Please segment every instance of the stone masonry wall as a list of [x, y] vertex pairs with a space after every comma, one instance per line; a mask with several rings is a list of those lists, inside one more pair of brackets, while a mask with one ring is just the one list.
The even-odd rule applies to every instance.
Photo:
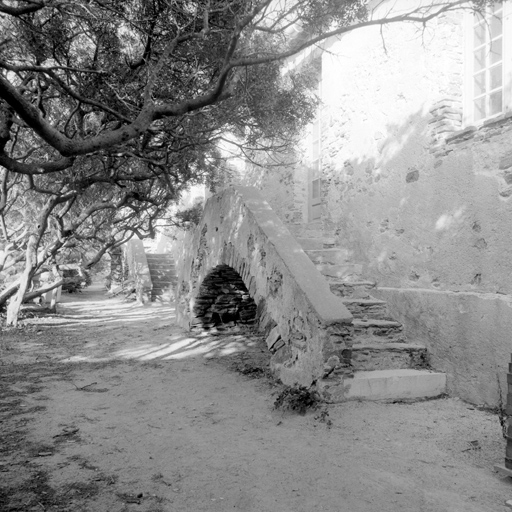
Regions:
[[[353, 263], [362, 265], [364, 278], [376, 281], [390, 301], [391, 314], [397, 317], [427, 345], [437, 368], [448, 370], [450, 392], [475, 403], [496, 406], [506, 390], [505, 375], [510, 343], [512, 282], [512, 118], [506, 115], [477, 127], [464, 128], [462, 107], [464, 71], [463, 12], [456, 12], [431, 20], [426, 27], [400, 24], [355, 31], [327, 44], [323, 57], [322, 176], [323, 228]], [[305, 186], [303, 168], [300, 164], [294, 175], [295, 182]], [[279, 194], [273, 183], [272, 202], [279, 202]], [[406, 7], [411, 3], [403, 0], [392, 5]], [[466, 329], [469, 317], [473, 329]], [[392, 3], [382, 2], [382, 10]]]
[[195, 232], [182, 244], [182, 252], [176, 254], [178, 280], [177, 289], [177, 320], [180, 325], [189, 328], [197, 323], [197, 302], [202, 303], [201, 286], [220, 266], [227, 266], [238, 273], [257, 307], [256, 316], [259, 328], [265, 332], [268, 346], [273, 353], [271, 364], [273, 371], [284, 383], [309, 385], [323, 374], [325, 362], [334, 356], [341, 360], [349, 347], [352, 317], [339, 298], [332, 294], [326, 282], [286, 228], [255, 189], [241, 187], [226, 190], [208, 199], [203, 217]]

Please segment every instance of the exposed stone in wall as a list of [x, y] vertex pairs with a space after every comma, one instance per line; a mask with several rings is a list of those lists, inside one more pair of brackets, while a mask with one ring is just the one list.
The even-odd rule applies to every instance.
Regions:
[[432, 117], [429, 123], [429, 128], [431, 132], [432, 141], [434, 145], [445, 142], [446, 138], [461, 130], [462, 126], [462, 103], [461, 98], [449, 98], [440, 100], [431, 108], [430, 113]]

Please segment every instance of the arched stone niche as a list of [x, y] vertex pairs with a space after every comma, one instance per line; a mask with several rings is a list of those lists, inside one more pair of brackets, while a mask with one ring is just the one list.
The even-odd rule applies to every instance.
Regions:
[[195, 330], [208, 330], [214, 328], [222, 330], [239, 326], [247, 327], [254, 326], [256, 319], [257, 307], [239, 273], [229, 265], [221, 264], [208, 273], [201, 284], [197, 295], [194, 301], [192, 310], [194, 319], [191, 327]]

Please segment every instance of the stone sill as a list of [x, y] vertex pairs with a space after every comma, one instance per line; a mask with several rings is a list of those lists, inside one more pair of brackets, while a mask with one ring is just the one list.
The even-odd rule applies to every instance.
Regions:
[[448, 144], [461, 142], [467, 140], [471, 138], [478, 132], [484, 131], [488, 128], [497, 128], [505, 125], [509, 123], [512, 119], [512, 112], [508, 112], [487, 120], [482, 123], [483, 124], [469, 126], [462, 130], [455, 132], [451, 135], [445, 139], [445, 143]]

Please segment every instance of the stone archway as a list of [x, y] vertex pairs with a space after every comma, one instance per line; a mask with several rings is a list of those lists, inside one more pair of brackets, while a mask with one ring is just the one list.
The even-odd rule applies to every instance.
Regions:
[[323, 375], [325, 362], [333, 357], [341, 360], [345, 351], [351, 347], [352, 316], [340, 299], [332, 294], [326, 281], [297, 242], [256, 189], [238, 187], [224, 190], [207, 200], [203, 216], [195, 230], [185, 237], [175, 255], [178, 276], [176, 308], [177, 323], [187, 329], [230, 321], [245, 315], [239, 307], [232, 302], [232, 290], [223, 291], [224, 272], [228, 272], [238, 284], [236, 295], [244, 296], [246, 290], [255, 303], [248, 310], [253, 311], [255, 327], [264, 334], [268, 349], [272, 352], [271, 369], [286, 384], [309, 385]]
[[222, 330], [238, 327], [250, 327], [254, 326], [256, 319], [257, 306], [252, 298], [239, 273], [229, 265], [221, 264], [216, 267], [205, 277], [200, 286], [192, 307], [194, 318], [193, 330], [201, 329], [206, 330], [213, 329]]

